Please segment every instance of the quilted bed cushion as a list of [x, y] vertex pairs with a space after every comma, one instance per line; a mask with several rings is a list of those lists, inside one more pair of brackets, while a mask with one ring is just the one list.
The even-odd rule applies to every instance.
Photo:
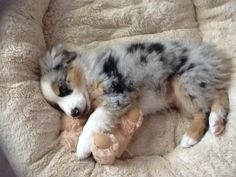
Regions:
[[91, 159], [79, 162], [74, 154], [70, 154], [59, 144], [60, 114], [46, 103], [41, 94], [39, 86], [39, 74], [38, 61], [46, 49], [60, 42], [65, 42], [77, 45], [97, 45], [101, 43], [109, 44], [110, 42], [130, 40], [134, 41], [171, 39], [214, 43], [225, 51], [232, 58], [235, 66], [236, 58], [236, 0], [230, 0], [118, 0], [50, 0], [2, 0], [0, 4], [0, 37], [1, 41], [0, 54], [0, 143], [11, 165], [18, 176], [27, 177], [72, 176], [97, 176], [101, 177], [114, 176], [140, 177], [151, 176], [176, 177], [187, 176], [199, 177], [204, 176], [235, 177], [236, 171], [236, 79], [234, 73], [229, 93], [231, 111], [229, 115], [225, 133], [221, 137], [216, 137], [207, 132], [201, 142], [192, 148], [188, 149], [183, 149], [178, 146], [181, 137], [189, 122], [187, 118], [170, 113], [157, 114], [147, 118], [134, 140], [129, 147], [129, 151], [133, 154], [132, 158], [117, 161], [114, 166], [100, 166]]

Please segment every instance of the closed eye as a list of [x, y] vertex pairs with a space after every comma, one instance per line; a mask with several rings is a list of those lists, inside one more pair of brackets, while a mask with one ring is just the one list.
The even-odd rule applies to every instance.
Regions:
[[64, 97], [69, 95], [74, 91], [67, 86], [69, 85], [64, 84], [60, 86], [59, 89], [59, 95], [57, 96], [62, 97]]

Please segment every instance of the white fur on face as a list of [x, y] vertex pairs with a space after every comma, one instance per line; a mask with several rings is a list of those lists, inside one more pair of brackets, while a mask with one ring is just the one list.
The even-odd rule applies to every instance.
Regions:
[[49, 101], [54, 102], [56, 103], [57, 101], [58, 96], [55, 94], [52, 88], [50, 80], [45, 77], [41, 79], [40, 84], [42, 92], [45, 98]]
[[77, 108], [82, 112], [85, 111], [85, 110], [87, 106], [87, 110], [90, 109], [90, 103], [89, 99], [88, 94], [86, 91], [82, 91], [78, 89], [74, 89], [72, 93], [67, 96], [61, 97], [57, 96], [54, 92], [52, 88], [50, 80], [47, 80], [47, 78], [43, 78], [41, 81], [41, 89], [45, 98], [49, 101], [57, 104], [68, 116], [71, 116], [71, 113], [72, 109]]
[[70, 95], [63, 97], [59, 97], [58, 101], [57, 103], [62, 110], [68, 115], [71, 116], [71, 112], [74, 108], [78, 108], [81, 112], [85, 111], [87, 105], [87, 101], [85, 95], [77, 89], [75, 89]]

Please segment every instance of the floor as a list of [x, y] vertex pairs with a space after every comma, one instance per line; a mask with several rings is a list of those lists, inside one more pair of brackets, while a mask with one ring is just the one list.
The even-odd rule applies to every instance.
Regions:
[[6, 158], [0, 148], [0, 177], [16, 177], [16, 176], [10, 166]]

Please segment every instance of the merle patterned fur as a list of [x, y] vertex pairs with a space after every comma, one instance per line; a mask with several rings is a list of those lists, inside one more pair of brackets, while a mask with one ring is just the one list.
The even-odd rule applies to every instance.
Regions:
[[109, 46], [111, 47], [90, 51], [80, 58], [79, 62], [85, 66], [87, 70], [94, 70], [90, 74], [87, 79], [98, 79], [99, 77], [104, 86], [104, 98], [106, 101], [107, 106], [115, 110], [130, 104], [135, 97], [141, 92], [146, 89], [152, 90], [158, 92], [159, 86], [163, 84], [167, 79], [172, 78], [179, 77], [187, 93], [197, 106], [206, 112], [208, 112], [216, 91], [227, 87], [228, 83], [225, 79], [225, 75], [229, 74], [229, 64], [219, 52], [213, 46], [205, 45], [191, 44], [191, 45], [178, 42], [159, 42], [155, 43], [140, 43]]

